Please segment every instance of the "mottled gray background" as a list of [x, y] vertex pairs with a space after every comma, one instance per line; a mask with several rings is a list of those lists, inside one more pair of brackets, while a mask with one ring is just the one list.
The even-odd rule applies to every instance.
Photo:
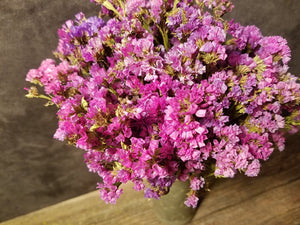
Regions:
[[[52, 139], [56, 126], [55, 108], [45, 108], [42, 100], [31, 100], [24, 98], [25, 92], [22, 87], [29, 85], [24, 82], [27, 71], [31, 68], [37, 68], [42, 60], [48, 57], [52, 57], [52, 50], [56, 49], [57, 41], [56, 30], [68, 19], [72, 19], [77, 12], [82, 11], [88, 16], [97, 15], [97, 7], [88, 0], [78, 0], [74, 1], [66, 0], [0, 0], [0, 114], [0, 147], [1, 151], [0, 166], [0, 222], [90, 191], [95, 189], [98, 178], [94, 175], [88, 172], [83, 161], [83, 152]], [[245, 25], [254, 24], [261, 28], [263, 35], [281, 35], [287, 39], [292, 50], [291, 73], [299, 74], [300, 64], [296, 63], [300, 56], [299, 48], [300, 34], [300, 0], [235, 0], [236, 6], [230, 16]], [[295, 146], [300, 144], [299, 140], [288, 139]]]

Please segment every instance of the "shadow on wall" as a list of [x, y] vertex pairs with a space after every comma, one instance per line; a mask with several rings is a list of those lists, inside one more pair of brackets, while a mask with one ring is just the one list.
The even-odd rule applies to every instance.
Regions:
[[[55, 0], [51, 1], [35, 0], [20, 1], [16, 0], [0, 0], [0, 7], [0, 72], [1, 76], [0, 89], [0, 141], [1, 145], [0, 174], [0, 222], [87, 192], [95, 189], [98, 178], [93, 174], [89, 173], [83, 161], [83, 151], [74, 150], [74, 148], [52, 139], [56, 126], [55, 108], [45, 108], [42, 100], [29, 100], [25, 98], [23, 87], [29, 85], [24, 82], [27, 71], [31, 68], [37, 68], [42, 60], [46, 58], [52, 58], [52, 50], [56, 49], [57, 41], [56, 30], [68, 19], [72, 19], [77, 12], [82, 11], [88, 16], [97, 15], [98, 7], [86, 0], [69, 1], [65, 0]], [[298, 40], [300, 40], [299, 27], [300, 15], [297, 11], [300, 7], [300, 0], [245, 0], [241, 1], [235, 0], [236, 7], [230, 16], [244, 25], [256, 24], [261, 29], [264, 35], [281, 35], [287, 39], [292, 49], [293, 60], [290, 64], [292, 73], [299, 71], [300, 65], [295, 62], [300, 56]]]

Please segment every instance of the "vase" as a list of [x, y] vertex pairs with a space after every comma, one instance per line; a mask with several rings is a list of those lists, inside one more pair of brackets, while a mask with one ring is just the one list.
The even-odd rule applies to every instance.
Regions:
[[[189, 192], [190, 188], [190, 182], [182, 182], [177, 180], [172, 186], [168, 194], [161, 196], [160, 200], [153, 199], [153, 210], [158, 218], [163, 224], [170, 225], [181, 225], [186, 224], [191, 221], [195, 214], [196, 214], [197, 208], [187, 207], [184, 203], [187, 197], [187, 193]], [[199, 203], [203, 198], [204, 197], [199, 197]]]

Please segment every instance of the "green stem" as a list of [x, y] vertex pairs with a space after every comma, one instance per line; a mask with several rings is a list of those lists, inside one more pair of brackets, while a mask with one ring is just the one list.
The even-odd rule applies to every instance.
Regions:
[[50, 101], [53, 100], [49, 97], [44, 95], [38, 95], [37, 98], [40, 98], [45, 99]]
[[104, 6], [108, 9], [112, 11], [121, 19], [123, 17], [121, 15], [109, 1], [105, 1], [103, 4], [103, 6]]
[[164, 46], [167, 52], [169, 49], [168, 35], [165, 29], [164, 31], [160, 26], [157, 25], [157, 27], [159, 30], [163, 38]]

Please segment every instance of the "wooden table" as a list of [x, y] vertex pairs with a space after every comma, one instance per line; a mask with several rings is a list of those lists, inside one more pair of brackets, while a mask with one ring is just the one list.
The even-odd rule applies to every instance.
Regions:
[[[190, 224], [195, 225], [279, 225], [293, 225], [300, 224], [300, 141], [300, 135], [299, 134], [287, 141], [290, 143], [285, 151], [281, 152], [275, 151], [269, 161], [263, 163], [263, 168], [259, 176], [255, 178], [248, 178], [241, 174], [232, 179], [226, 179], [218, 180], [199, 208], [196, 215]], [[132, 225], [159, 225], [161, 224], [155, 217], [151, 208], [151, 202], [143, 198], [143, 193], [137, 192], [132, 189], [132, 185], [123, 185], [124, 193], [118, 201], [116, 205], [107, 205], [101, 200], [97, 191], [92, 192], [60, 203], [1, 223], [1, 225], [107, 225], [111, 224]]]

